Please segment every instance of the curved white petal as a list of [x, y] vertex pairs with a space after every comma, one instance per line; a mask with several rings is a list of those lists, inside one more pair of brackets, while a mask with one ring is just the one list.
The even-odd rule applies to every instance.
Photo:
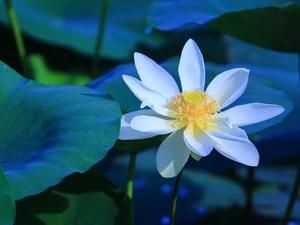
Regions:
[[214, 144], [214, 148], [220, 153], [226, 157], [233, 160], [248, 166], [257, 166], [259, 161], [259, 155], [257, 150], [253, 143], [251, 143], [247, 137], [246, 133], [241, 129], [237, 127], [230, 128], [226, 128], [218, 132], [205, 131], [208, 135], [212, 139]]
[[184, 132], [184, 140], [189, 149], [198, 155], [203, 156], [203, 157], [208, 155], [213, 149], [213, 143], [209, 137], [210, 136], [207, 136], [205, 132], [199, 128], [196, 124], [192, 123], [188, 125]]
[[124, 140], [135, 140], [149, 138], [155, 136], [156, 136], [156, 134], [148, 133], [135, 130], [132, 127], [131, 129], [130, 123], [131, 121], [135, 116], [144, 115], [156, 116], [157, 114], [152, 110], [140, 110], [132, 112], [123, 115], [121, 120], [121, 124], [119, 138], [117, 139]]
[[233, 125], [240, 126], [244, 126], [264, 121], [274, 117], [280, 114], [285, 110], [283, 106], [273, 104], [255, 103], [250, 103], [252, 104], [248, 104], [236, 106], [218, 114], [217, 116], [226, 117], [228, 117], [230, 121]]
[[134, 53], [134, 57], [135, 63], [136, 68], [143, 84], [153, 90], [159, 93], [166, 98], [171, 98], [179, 93], [179, 90], [177, 85], [175, 81], [171, 75], [155, 62], [151, 59], [144, 55], [139, 53]]
[[221, 109], [227, 106], [233, 102], [242, 95], [246, 88], [248, 81], [249, 70], [242, 68], [238, 68], [236, 69], [232, 69], [224, 72], [216, 76], [207, 87], [206, 92], [212, 96], [220, 105]]
[[164, 116], [171, 117], [175, 114], [173, 111], [163, 106], [152, 100], [145, 98], [141, 104], [141, 108], [145, 108], [143, 107], [147, 106], [149, 107], [157, 113]]
[[153, 133], [157, 135], [166, 134], [176, 131], [178, 129], [175, 129], [169, 126], [170, 122], [170, 120], [168, 120], [161, 118], [153, 116], [140, 115], [135, 117], [131, 120], [130, 125], [133, 129], [143, 132], [149, 133]]
[[164, 105], [166, 102], [166, 98], [161, 95], [161, 94], [153, 90], [146, 86], [140, 81], [133, 77], [126, 75], [124, 75], [122, 76], [124, 81], [136, 97], [141, 101], [143, 101], [145, 97], [146, 98], [153, 100], [159, 104]]
[[199, 90], [204, 91], [205, 79], [205, 71], [204, 62], [202, 54], [197, 45], [192, 39], [189, 39], [183, 48], [180, 59], [178, 71], [179, 73], [182, 89], [182, 91], [186, 91]]
[[157, 167], [158, 171], [161, 175], [162, 176], [166, 178], [170, 178], [176, 176], [182, 169], [188, 160], [190, 153], [190, 151], [185, 144], [183, 140], [183, 131], [182, 129], [175, 132], [169, 136], [163, 141], [158, 150], [156, 158]]

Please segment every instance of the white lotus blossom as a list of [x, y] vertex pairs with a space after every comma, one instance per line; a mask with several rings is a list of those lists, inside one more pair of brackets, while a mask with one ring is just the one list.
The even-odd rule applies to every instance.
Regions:
[[124, 81], [137, 98], [141, 101], [141, 109], [147, 106], [151, 108], [128, 113], [122, 116], [120, 135], [118, 139], [125, 140], [142, 139], [159, 135], [170, 134], [159, 147], [156, 160], [159, 173], [164, 177], [174, 177], [182, 170], [190, 155], [197, 160], [209, 154], [214, 148], [220, 153], [230, 159], [249, 166], [257, 166], [259, 161], [259, 155], [255, 146], [248, 138], [246, 132], [238, 127], [260, 122], [276, 116], [283, 112], [284, 108], [279, 105], [259, 103], [252, 103], [233, 107], [225, 111], [221, 110], [228, 106], [243, 94], [247, 85], [249, 70], [242, 68], [231, 69], [222, 73], [215, 77], [204, 91], [205, 71], [203, 57], [196, 43], [190, 38], [183, 48], [178, 69], [182, 91], [180, 91], [173, 77], [159, 65], [149, 58], [139, 53], [134, 53], [135, 65], [141, 81], [127, 75], [123, 75]]

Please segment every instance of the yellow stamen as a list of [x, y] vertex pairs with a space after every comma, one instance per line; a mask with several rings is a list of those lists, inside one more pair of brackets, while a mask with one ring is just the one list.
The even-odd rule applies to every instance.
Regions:
[[212, 98], [209, 94], [199, 91], [190, 91], [186, 92], [180, 93], [173, 97], [170, 102], [165, 106], [171, 110], [170, 116], [177, 119], [169, 123], [169, 125], [174, 128], [182, 128], [190, 123], [195, 122], [200, 128], [205, 129], [209, 126], [209, 122], [213, 119], [213, 115], [220, 111], [220, 107], [216, 100]]
[[202, 102], [204, 100], [203, 93], [195, 91], [190, 91], [192, 92], [185, 92], [183, 95], [184, 100], [189, 104], [198, 104]]

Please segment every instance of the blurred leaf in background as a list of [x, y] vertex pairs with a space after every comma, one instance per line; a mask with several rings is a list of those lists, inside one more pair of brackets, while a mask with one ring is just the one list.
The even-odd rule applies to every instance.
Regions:
[[[267, 215], [272, 216], [279, 219], [283, 217], [286, 208], [292, 191], [293, 186], [293, 182], [297, 172], [297, 166], [279, 166], [259, 167], [256, 169], [254, 178], [256, 182], [260, 184], [254, 190], [254, 211], [259, 213], [263, 215]], [[297, 198], [295, 204], [294, 209], [292, 213], [291, 218], [300, 222], [300, 198]], [[247, 176], [247, 168], [243, 167], [237, 167], [236, 170], [238, 176], [245, 180]], [[300, 191], [299, 189], [298, 196], [300, 195]]]
[[69, 73], [61, 71], [56, 71], [49, 68], [43, 56], [38, 54], [34, 54], [29, 56], [29, 60], [32, 70], [32, 75], [34, 79], [35, 80], [41, 83], [51, 85], [77, 85], [81, 86], [84, 85], [90, 81], [90, 79], [87, 75], [83, 74], [73, 73]]
[[96, 163], [103, 159], [106, 154], [118, 138], [121, 115], [119, 105], [108, 96], [85, 87], [75, 86], [53, 86], [45, 85], [24, 78], [0, 61], [0, 164], [6, 177], [11, 190], [12, 199], [18, 199], [41, 192], [47, 188], [58, 183], [66, 176], [74, 172], [84, 172]]
[[[58, 0], [15, 0], [13, 2], [21, 29], [25, 33], [39, 40], [55, 45], [64, 46], [72, 49], [85, 55], [92, 55], [94, 52], [99, 20], [103, 1], [91, 0], [84, 1], [80, 0], [66, 0], [62, 1]], [[158, 34], [154, 34], [148, 35], [144, 33], [148, 8], [151, 0], [130, 0], [126, 1], [120, 0], [111, 0], [108, 12], [102, 48], [100, 55], [103, 57], [118, 60], [129, 60], [138, 44], [143, 44], [154, 48], [160, 46], [163, 42], [162, 36]], [[4, 1], [0, 1], [0, 21], [8, 26], [8, 20], [4, 5]]]
[[156, 1], [151, 5], [148, 20], [148, 32], [150, 33], [153, 27], [162, 30], [169, 30], [177, 28], [189, 23], [196, 23], [200, 25], [206, 25], [217, 30], [253, 44], [274, 50], [289, 52], [300, 52], [300, 45], [299, 40], [300, 36], [300, 32], [296, 21], [300, 21], [300, 11], [299, 0], [295, 1], [283, 0], [272, 0], [262, 1], [258, 0], [248, 1], [232, 1], [228, 0], [222, 1], [217, 0], [205, 1], [181, 0], [175, 1]]

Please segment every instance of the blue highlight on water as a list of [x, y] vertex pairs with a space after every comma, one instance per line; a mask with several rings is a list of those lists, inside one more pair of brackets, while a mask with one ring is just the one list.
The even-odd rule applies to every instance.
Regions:
[[183, 198], [188, 196], [189, 192], [186, 188], [180, 188], [178, 192], [179, 197], [182, 197]]
[[201, 216], [206, 214], [207, 212], [206, 208], [202, 207], [199, 207], [197, 210], [198, 214], [202, 215]]
[[160, 221], [162, 225], [166, 225], [170, 224], [170, 217], [169, 216], [166, 216], [162, 217]]
[[289, 220], [288, 225], [298, 225], [300, 224], [294, 221], [290, 221]]
[[167, 194], [171, 192], [172, 190], [171, 186], [167, 184], [165, 184], [161, 186], [161, 191], [165, 194]]

